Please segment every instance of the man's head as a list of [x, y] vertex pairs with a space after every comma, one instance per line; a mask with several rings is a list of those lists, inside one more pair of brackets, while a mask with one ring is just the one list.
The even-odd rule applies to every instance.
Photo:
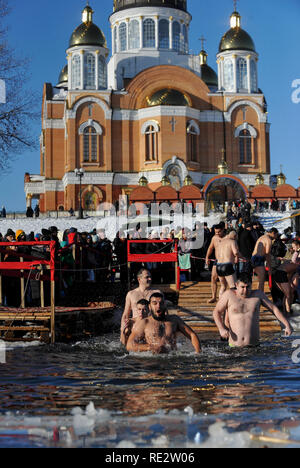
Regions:
[[236, 283], [237, 293], [240, 297], [244, 298], [248, 297], [251, 292], [252, 288], [252, 280], [251, 276], [247, 273], [241, 273]]
[[274, 240], [278, 238], [279, 236], [279, 232], [276, 228], [272, 228], [269, 232], [269, 235], [272, 240]]
[[224, 231], [223, 225], [219, 224], [214, 227], [215, 235], [215, 236], [219, 237], [223, 237]]
[[153, 318], [158, 321], [164, 321], [166, 316], [166, 307], [164, 301], [164, 297], [162, 293], [156, 292], [151, 295], [149, 302], [149, 306], [150, 312]]
[[237, 232], [234, 230], [233, 230], [228, 234], [227, 238], [231, 240], [236, 240], [237, 238]]
[[151, 286], [152, 280], [151, 274], [148, 269], [142, 268], [137, 274], [137, 279], [140, 287], [141, 286], [147, 287]]
[[137, 302], [136, 310], [138, 315], [140, 319], [146, 318], [149, 314], [149, 303], [146, 299], [142, 299]]

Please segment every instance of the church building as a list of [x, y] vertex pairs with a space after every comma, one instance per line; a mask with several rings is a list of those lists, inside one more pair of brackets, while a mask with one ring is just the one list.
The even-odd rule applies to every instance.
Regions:
[[111, 27], [111, 51], [102, 30], [94, 23], [94, 11], [88, 2], [82, 13], [82, 21], [70, 36], [65, 64], [56, 85], [44, 84], [42, 108], [42, 130], [40, 140], [40, 175], [25, 174], [25, 190], [28, 207], [34, 199], [39, 199], [40, 212], [77, 210], [81, 203], [84, 210], [95, 214], [102, 203], [115, 204], [121, 195], [127, 196], [129, 203], [138, 202], [189, 200], [196, 203], [243, 198], [255, 199], [260, 193], [275, 194], [270, 185], [270, 127], [265, 96], [259, 87], [259, 55], [252, 38], [242, 27], [242, 18], [236, 10], [231, 15], [229, 28], [220, 39], [219, 48], [216, 54], [216, 72], [210, 64], [215, 61], [208, 57], [203, 45], [199, 55], [190, 54], [189, 37], [193, 19], [187, 9], [187, 0], [114, 0], [112, 13], [109, 19]]

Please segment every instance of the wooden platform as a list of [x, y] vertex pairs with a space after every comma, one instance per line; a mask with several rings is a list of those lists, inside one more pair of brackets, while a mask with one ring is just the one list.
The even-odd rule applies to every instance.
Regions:
[[[217, 332], [217, 328], [213, 319], [213, 311], [215, 307], [215, 304], [208, 304], [208, 301], [211, 297], [211, 285], [207, 282], [186, 282], [181, 285], [178, 301], [178, 305], [175, 307], [169, 308], [169, 312], [178, 315], [197, 333], [205, 331], [206, 332]], [[280, 331], [281, 328], [277, 320], [273, 315], [273, 314], [263, 307], [261, 308], [260, 325], [261, 331]], [[266, 283], [266, 293], [271, 299], [270, 291]], [[257, 289], [258, 284], [253, 283], [253, 289]]]
[[[34, 307], [23, 309], [0, 306], [0, 338], [5, 341], [28, 341], [39, 340], [46, 343], [50, 343], [51, 325], [51, 307], [44, 308]], [[55, 330], [57, 341], [67, 341], [86, 336], [93, 336], [105, 332], [105, 322], [115, 310], [113, 303], [111, 306], [101, 307], [55, 307]]]

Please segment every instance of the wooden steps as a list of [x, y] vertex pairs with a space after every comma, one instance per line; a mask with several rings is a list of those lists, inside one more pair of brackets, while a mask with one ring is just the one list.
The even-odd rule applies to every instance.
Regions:
[[[201, 331], [212, 332], [217, 332], [217, 328], [213, 319], [213, 312], [216, 304], [208, 304], [208, 301], [211, 297], [211, 285], [207, 282], [186, 282], [181, 285], [178, 300], [178, 305], [171, 308], [169, 308], [169, 313], [178, 315], [197, 333]], [[280, 331], [281, 329], [280, 325], [272, 313], [263, 307], [261, 308], [260, 323], [261, 331]], [[266, 285], [265, 293], [271, 298], [269, 286]], [[258, 284], [253, 282], [253, 289], [258, 289]], [[220, 285], [218, 285], [218, 295], [219, 293]]]

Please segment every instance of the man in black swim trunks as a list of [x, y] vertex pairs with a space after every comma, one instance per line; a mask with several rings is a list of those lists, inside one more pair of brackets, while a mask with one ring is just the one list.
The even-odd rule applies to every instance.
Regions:
[[259, 282], [259, 290], [264, 292], [264, 288], [266, 273], [266, 265], [270, 273], [271, 271], [271, 254], [272, 244], [274, 240], [278, 237], [279, 233], [276, 228], [272, 228], [270, 231], [258, 239], [256, 243], [251, 261], [254, 271], [257, 274]]
[[236, 268], [235, 268], [239, 261], [239, 258], [242, 258], [238, 248], [237, 239], [237, 235], [236, 231], [231, 231], [221, 242], [219, 246], [218, 253], [217, 273], [219, 277], [221, 283], [220, 298], [227, 288], [231, 289], [235, 289], [236, 285]]

